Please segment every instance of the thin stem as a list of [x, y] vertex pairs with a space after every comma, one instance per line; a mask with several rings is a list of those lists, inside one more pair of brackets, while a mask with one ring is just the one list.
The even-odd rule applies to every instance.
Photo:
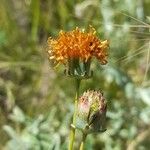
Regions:
[[82, 141], [81, 142], [79, 150], [84, 150], [85, 141], [87, 136], [87, 134], [83, 133]]
[[[74, 107], [74, 111], [72, 124], [75, 125], [76, 123], [76, 119], [77, 109], [79, 94], [79, 89], [81, 80], [80, 79], [76, 79], [76, 93]], [[75, 137], [75, 127], [71, 127], [70, 138], [69, 146], [68, 150], [73, 150], [73, 146]]]

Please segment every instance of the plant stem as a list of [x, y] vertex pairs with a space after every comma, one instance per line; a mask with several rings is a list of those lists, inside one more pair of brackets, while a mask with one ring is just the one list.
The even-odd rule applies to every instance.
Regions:
[[88, 134], [83, 133], [82, 141], [81, 142], [79, 150], [84, 150], [84, 146], [87, 135]]
[[[74, 107], [74, 111], [72, 124], [75, 125], [76, 124], [76, 120], [77, 108], [78, 103], [79, 93], [80, 84], [81, 80], [80, 79], [76, 79], [75, 83], [76, 81], [76, 93]], [[70, 138], [69, 146], [68, 150], [73, 150], [73, 146], [75, 137], [75, 128], [71, 127]]]

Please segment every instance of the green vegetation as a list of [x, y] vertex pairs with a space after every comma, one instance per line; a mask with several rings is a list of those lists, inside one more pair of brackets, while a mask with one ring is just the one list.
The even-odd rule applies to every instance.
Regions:
[[[102, 39], [108, 39], [110, 42], [109, 57], [108, 65], [102, 66], [96, 61], [91, 64], [94, 71], [93, 78], [82, 82], [80, 94], [88, 89], [98, 89], [103, 90], [108, 102], [107, 125], [107, 131], [101, 134], [89, 135], [86, 142], [86, 150], [148, 150], [150, 146], [150, 57], [150, 1], [148, 0], [91, 0], [79, 0], [75, 1], [71, 0], [66, 1], [58, 0], [0, 0], [0, 11], [0, 138], [0, 149], [9, 150], [66, 150], [69, 142], [69, 133], [73, 112], [73, 100], [75, 88], [73, 79], [67, 78], [64, 74], [64, 67], [60, 66], [55, 70], [53, 64], [49, 63], [46, 51], [46, 41], [49, 36], [55, 37], [61, 29], [68, 31], [73, 29], [77, 26], [81, 28], [86, 28], [91, 24], [97, 31], [98, 36]], [[77, 133], [77, 141], [81, 140], [80, 133]], [[79, 148], [78, 142], [74, 144], [77, 150]]]

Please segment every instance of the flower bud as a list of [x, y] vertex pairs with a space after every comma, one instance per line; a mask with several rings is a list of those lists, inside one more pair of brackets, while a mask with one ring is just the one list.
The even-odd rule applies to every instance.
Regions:
[[77, 116], [76, 127], [81, 130], [87, 133], [97, 132], [101, 132], [105, 131], [106, 114], [107, 106], [106, 101], [103, 96], [103, 94], [99, 91], [87, 90], [89, 91], [84, 92], [82, 96], [79, 99], [77, 114]]

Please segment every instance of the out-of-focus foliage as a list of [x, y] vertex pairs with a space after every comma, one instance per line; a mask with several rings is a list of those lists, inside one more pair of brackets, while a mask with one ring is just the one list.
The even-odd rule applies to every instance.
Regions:
[[[0, 149], [11, 150], [43, 150], [52, 149], [59, 150], [67, 149], [69, 130], [69, 126], [73, 112], [74, 81], [64, 76], [63, 71], [64, 68], [60, 66], [58, 69], [53, 69], [53, 65], [48, 62], [46, 51], [46, 41], [49, 36], [56, 36], [60, 29], [66, 30], [70, 30], [76, 27], [87, 28], [89, 24], [96, 28], [98, 36], [102, 39], [109, 39], [110, 43], [109, 56], [109, 62], [106, 66], [102, 66], [97, 62], [93, 62], [92, 66], [94, 73], [93, 78], [82, 82], [81, 90], [80, 94], [87, 89], [102, 89], [108, 102], [107, 125], [107, 130], [105, 133], [89, 136], [86, 143], [86, 150], [126, 150], [148, 150], [150, 146], [150, 73], [150, 16], [150, 0], [85, 0], [70, 1], [54, 0], [1, 0], [0, 9], [0, 128]], [[77, 137], [76, 150], [82, 135], [78, 132]]]

